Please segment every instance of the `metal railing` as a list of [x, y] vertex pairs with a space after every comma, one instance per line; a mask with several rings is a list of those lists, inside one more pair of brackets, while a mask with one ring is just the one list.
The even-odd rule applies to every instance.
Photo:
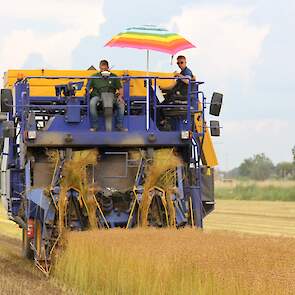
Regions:
[[[131, 80], [141, 80], [146, 82], [146, 95], [137, 97], [142, 98], [141, 102], [145, 105], [145, 111], [146, 131], [148, 131], [155, 128], [155, 124], [151, 124], [151, 119], [155, 122], [157, 122], [158, 109], [182, 109], [186, 108], [186, 130], [193, 131], [195, 136], [200, 136], [204, 135], [206, 127], [204, 123], [205, 122], [204, 111], [206, 107], [205, 97], [203, 92], [199, 90], [199, 86], [204, 82], [194, 81], [186, 77], [182, 78], [176, 77], [140, 76], [125, 76], [120, 76], [100, 77], [92, 76], [88, 77], [78, 76], [33, 76], [27, 77], [16, 84], [22, 89], [15, 92], [21, 95], [21, 99], [16, 99], [17, 103], [16, 108], [22, 110], [20, 115], [25, 119], [23, 110], [28, 111], [31, 109], [39, 109], [40, 111], [61, 110], [61, 111], [66, 109], [66, 98], [59, 96], [30, 96], [30, 87], [29, 82], [33, 79], [45, 79], [56, 80], [60, 79], [89, 81], [95, 79], [118, 79], [123, 82], [124, 96], [127, 109], [127, 125], [129, 126], [129, 119], [131, 115], [131, 105], [132, 101], [135, 97], [130, 95], [130, 84]], [[160, 80], [169, 80], [173, 81], [180, 80], [189, 80], [187, 87], [187, 104], [169, 104], [159, 103], [156, 93], [156, 88]], [[90, 116], [90, 94], [89, 83], [84, 83], [83, 88], [85, 91], [85, 96], [77, 96], [80, 100], [80, 104], [72, 107], [76, 107], [86, 111], [87, 116]], [[192, 114], [198, 112], [202, 115], [202, 134], [196, 132], [195, 127], [191, 120]], [[201, 95], [201, 100], [199, 99], [199, 95]], [[200, 101], [202, 106], [200, 110]]]

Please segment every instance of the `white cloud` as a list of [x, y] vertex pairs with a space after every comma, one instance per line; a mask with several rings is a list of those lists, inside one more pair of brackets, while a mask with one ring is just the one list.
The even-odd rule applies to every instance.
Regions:
[[247, 82], [251, 77], [254, 65], [260, 61], [263, 42], [270, 31], [269, 25], [259, 25], [251, 23], [250, 18], [253, 8], [241, 6], [232, 6], [219, 4], [215, 5], [204, 5], [198, 4], [182, 10], [181, 14], [173, 17], [168, 24], [170, 28], [177, 31], [186, 37], [198, 47], [194, 49], [182, 52], [189, 57], [190, 64], [200, 79], [208, 80], [221, 88], [225, 87], [226, 83], [233, 79], [239, 79]]
[[[11, 31], [8, 26], [5, 36], [2, 37], [0, 44], [0, 70], [4, 71], [10, 68], [20, 68], [31, 54], [40, 54], [45, 62], [55, 68], [67, 68], [71, 67], [71, 53], [76, 48], [83, 37], [94, 35], [98, 35], [100, 26], [105, 20], [102, 10], [103, 4], [103, 0], [54, 0], [48, 1], [32, 0], [22, 1], [18, 0], [16, 1], [7, 2], [1, 7], [0, 14], [0, 25], [6, 25], [1, 23], [1, 18], [9, 16], [11, 20], [21, 24], [23, 22], [39, 22], [44, 24], [46, 30], [37, 27], [27, 26], [23, 29], [15, 29]], [[49, 28], [49, 23], [54, 24], [55, 28]]]
[[287, 120], [271, 119], [253, 119], [251, 120], [228, 121], [223, 122], [226, 132], [229, 136], [234, 135], [238, 133], [245, 135], [249, 133], [256, 136], [258, 135], [263, 136], [277, 136], [281, 134], [282, 130], [290, 128], [290, 124]]

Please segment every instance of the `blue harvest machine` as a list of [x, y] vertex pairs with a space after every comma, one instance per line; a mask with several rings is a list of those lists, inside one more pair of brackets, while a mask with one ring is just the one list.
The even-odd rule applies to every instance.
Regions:
[[[80, 200], [81, 191], [71, 187], [65, 193], [67, 204], [62, 215], [60, 210], [61, 194], [64, 168], [75, 152], [96, 150], [99, 157], [96, 165], [87, 165], [88, 185], [95, 184], [95, 221], [98, 228], [134, 228], [143, 224], [148, 226], [161, 227], [173, 226], [177, 228], [188, 226], [202, 228], [204, 217], [214, 209], [214, 191], [213, 168], [206, 160], [206, 154], [210, 153], [206, 139], [211, 141], [209, 130], [213, 136], [219, 135], [219, 121], [210, 121], [210, 127], [206, 126], [205, 115], [206, 106], [210, 104], [210, 115], [219, 116], [223, 96], [217, 92], [213, 94], [211, 102], [207, 103], [204, 94], [200, 89], [202, 82], [189, 81], [187, 96], [175, 95], [165, 104], [159, 102], [156, 87], [162, 79], [177, 79], [173, 78], [137, 76], [103, 77], [56, 77], [37, 76], [18, 79], [12, 89], [1, 89], [0, 131], [2, 152], [1, 173], [1, 195], [10, 219], [17, 223], [23, 230], [23, 255], [34, 260], [45, 273], [49, 273], [51, 257], [61, 234], [59, 225], [61, 217], [66, 228], [73, 230], [87, 230], [90, 226], [89, 212], [85, 203]], [[124, 127], [128, 128], [128, 132], [119, 132], [112, 129], [106, 130], [107, 120], [112, 121], [112, 109], [107, 111], [105, 106], [100, 105], [99, 130], [91, 133], [90, 98], [87, 80], [96, 79], [113, 79], [121, 79], [123, 84], [125, 103]], [[174, 189], [168, 193], [156, 186], [149, 189], [150, 202], [146, 210], [146, 220], [141, 222], [141, 204], [144, 191], [147, 168], [153, 161], [154, 153], [164, 149], [171, 150], [182, 162], [173, 168], [175, 174]], [[33, 79], [37, 81], [67, 79], [67, 84], [54, 84], [56, 96], [30, 96], [30, 83]], [[146, 96], [130, 96], [130, 83], [133, 79], [142, 82], [146, 90]], [[55, 151], [57, 158], [54, 168], [48, 156], [51, 151]], [[159, 109], [166, 119], [166, 126], [159, 125]], [[163, 196], [172, 204], [168, 211]], [[86, 92], [81, 97], [75, 94], [82, 90]]]

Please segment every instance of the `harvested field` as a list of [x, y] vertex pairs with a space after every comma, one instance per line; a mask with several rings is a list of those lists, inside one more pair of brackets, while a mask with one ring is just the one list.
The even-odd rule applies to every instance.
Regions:
[[211, 230], [225, 230], [249, 233], [274, 235], [278, 236], [282, 235], [286, 236], [295, 237], [295, 202], [282, 202], [278, 201], [274, 202], [268, 201], [250, 201], [228, 200], [216, 200], [216, 210], [204, 220], [205, 228]]
[[21, 233], [17, 226], [13, 223], [7, 220], [1, 205], [0, 208], [0, 281], [0, 294], [7, 295], [25, 295], [56, 294], [56, 295], [63, 294], [70, 294], [63, 288], [57, 286], [53, 281], [47, 280], [45, 278], [35, 267], [33, 263], [22, 258], [21, 253], [21, 238], [20, 240]]
[[2, 208], [1, 198], [0, 201], [0, 235], [4, 235], [9, 237], [21, 239], [21, 231], [18, 226], [14, 223], [8, 220], [6, 213], [3, 207]]

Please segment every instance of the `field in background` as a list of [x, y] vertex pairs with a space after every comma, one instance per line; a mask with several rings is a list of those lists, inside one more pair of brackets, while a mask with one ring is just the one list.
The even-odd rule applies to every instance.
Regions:
[[279, 181], [271, 180], [258, 182], [254, 181], [243, 181], [234, 180], [225, 182], [220, 181], [216, 181], [215, 185], [216, 199], [224, 199], [247, 200], [257, 200], [280, 201], [295, 201], [295, 181]]
[[8, 220], [7, 215], [3, 207], [0, 198], [0, 234], [13, 238], [21, 238], [21, 231], [18, 226], [14, 223]]
[[190, 229], [177, 230], [161, 229], [142, 229], [128, 230], [121, 229], [109, 231], [102, 231], [72, 232], [68, 234], [68, 240], [66, 249], [60, 256], [53, 275], [65, 284], [76, 287], [80, 294], [93, 294], [93, 290], [97, 290], [99, 294], [135, 294], [146, 295], [155, 294], [170, 295], [187, 294], [214, 295], [247, 294], [251, 295], [290, 294], [295, 294], [295, 238], [280, 238], [268, 236], [247, 235], [219, 232], [200, 232]]
[[280, 235], [291, 236], [295, 237], [295, 202], [284, 202], [278, 201], [274, 202], [266, 201], [251, 201], [229, 200], [216, 200], [216, 208], [214, 212], [205, 218], [204, 222], [206, 230], [225, 230], [242, 232], [259, 234]]

